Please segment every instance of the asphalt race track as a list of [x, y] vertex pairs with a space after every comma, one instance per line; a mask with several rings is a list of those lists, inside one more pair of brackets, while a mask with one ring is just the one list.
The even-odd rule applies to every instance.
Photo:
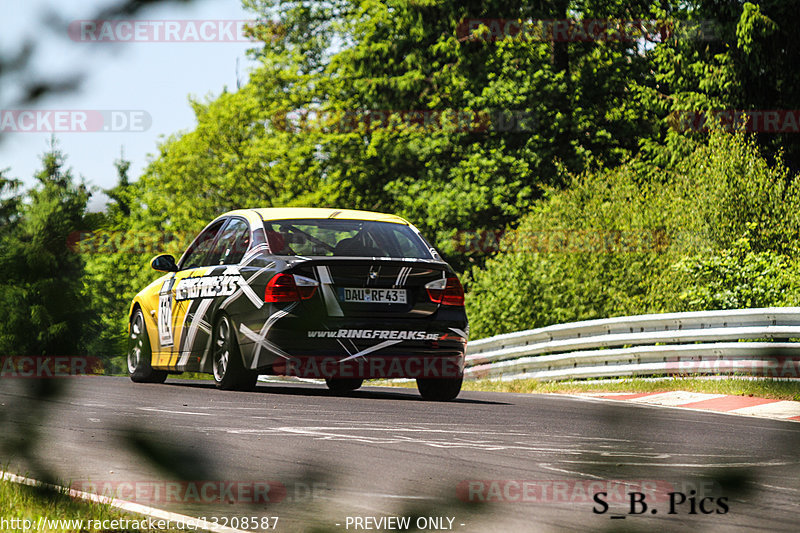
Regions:
[[[170, 379], [164, 385], [137, 385], [122, 377], [63, 378], [64, 392], [37, 401], [35, 381], [9, 378], [0, 382], [3, 470], [41, 478], [47, 471], [62, 483], [79, 487], [98, 486], [141, 489], [139, 503], [199, 517], [279, 516], [277, 530], [369, 531], [387, 517], [405, 517], [427, 529], [469, 532], [594, 530], [663, 531], [797, 531], [800, 511], [800, 424], [796, 423], [558, 396], [463, 392], [454, 403], [423, 402], [415, 389], [369, 387], [346, 395], [333, 395], [322, 384], [260, 384], [254, 393], [218, 392], [211, 382]], [[182, 489], [217, 480], [237, 488], [236, 502], [205, 501], [190, 491], [154, 494], [154, 488], [183, 479]], [[269, 481], [269, 492], [254, 504], [247, 489]], [[605, 513], [592, 494], [605, 491]], [[631, 503], [630, 492], [648, 504]], [[675, 514], [669, 514], [671, 496]]]

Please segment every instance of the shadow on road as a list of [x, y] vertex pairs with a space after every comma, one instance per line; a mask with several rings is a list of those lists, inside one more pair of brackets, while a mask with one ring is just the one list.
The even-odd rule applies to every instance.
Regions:
[[[384, 387], [380, 388], [367, 386], [363, 389], [350, 392], [333, 392], [322, 386], [311, 383], [288, 383], [284, 384], [270, 383], [259, 383], [253, 392], [230, 392], [230, 394], [272, 394], [292, 396], [328, 397], [410, 401], [425, 402], [433, 404], [469, 404], [492, 405], [512, 405], [507, 402], [470, 399], [460, 397], [448, 402], [428, 402], [420, 397], [415, 389], [395, 388]], [[217, 390], [213, 382], [200, 380], [181, 380], [177, 379], [168, 381], [163, 385], [158, 386], [169, 385], [179, 387], [184, 387], [208, 389], [222, 393], [227, 392]]]

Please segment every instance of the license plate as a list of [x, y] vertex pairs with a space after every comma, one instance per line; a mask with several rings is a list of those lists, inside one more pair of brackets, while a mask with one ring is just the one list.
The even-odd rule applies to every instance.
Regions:
[[347, 303], [351, 302], [358, 303], [385, 303], [389, 304], [396, 303], [404, 304], [407, 303], [407, 291], [404, 289], [388, 289], [366, 288], [343, 288], [340, 293], [342, 301]]

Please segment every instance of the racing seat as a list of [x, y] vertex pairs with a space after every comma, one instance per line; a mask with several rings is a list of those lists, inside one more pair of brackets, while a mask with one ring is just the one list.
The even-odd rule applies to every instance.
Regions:
[[333, 256], [368, 257], [381, 257], [386, 256], [385, 252], [377, 248], [364, 246], [360, 238], [356, 237], [342, 239], [336, 245], [333, 252]]
[[271, 253], [279, 255], [294, 255], [290, 248], [286, 245], [286, 241], [283, 235], [279, 231], [268, 230], [266, 232], [267, 242], [270, 249]]

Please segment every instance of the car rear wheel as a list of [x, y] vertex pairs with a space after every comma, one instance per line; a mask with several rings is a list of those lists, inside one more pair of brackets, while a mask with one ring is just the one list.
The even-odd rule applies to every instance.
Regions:
[[217, 387], [223, 390], [252, 390], [255, 386], [258, 376], [256, 372], [244, 368], [238, 342], [230, 318], [223, 314], [218, 320], [215, 329], [213, 352], [213, 375]]
[[152, 354], [148, 335], [144, 320], [144, 315], [141, 309], [137, 308], [131, 321], [127, 357], [127, 362], [129, 375], [132, 381], [139, 383], [163, 383], [166, 379], [167, 375], [167, 371], [152, 370], [151, 363]]
[[449, 401], [455, 399], [460, 392], [462, 384], [463, 378], [460, 377], [456, 379], [448, 378], [416, 378], [418, 390], [424, 400], [439, 401]]
[[363, 379], [355, 378], [326, 378], [327, 387], [334, 392], [347, 392], [356, 390], [361, 387], [363, 383]]

